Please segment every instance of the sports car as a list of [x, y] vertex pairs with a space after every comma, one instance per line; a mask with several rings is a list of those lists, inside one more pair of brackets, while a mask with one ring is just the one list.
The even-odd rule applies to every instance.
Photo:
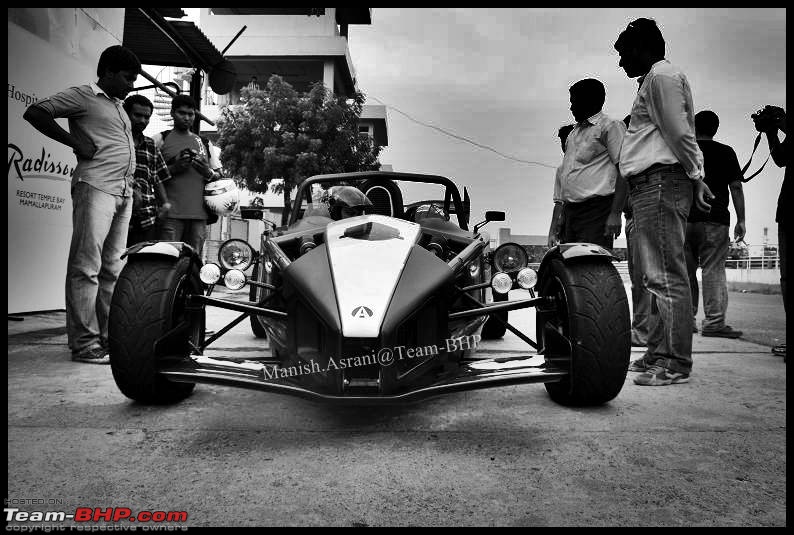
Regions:
[[[312, 176], [298, 186], [286, 226], [265, 229], [257, 247], [237, 238], [222, 244], [217, 261], [204, 263], [191, 247], [181, 242], [140, 242], [126, 251], [127, 262], [115, 287], [109, 321], [109, 345], [112, 374], [123, 395], [143, 403], [173, 403], [190, 395], [197, 383], [210, 383], [292, 395], [322, 402], [360, 404], [403, 403], [451, 392], [525, 383], [544, 383], [552, 399], [566, 405], [593, 405], [607, 402], [619, 394], [626, 377], [630, 353], [629, 309], [625, 289], [609, 252], [594, 244], [564, 244], [550, 249], [539, 264], [531, 266], [524, 247], [507, 242], [492, 250], [485, 224], [504, 220], [505, 212], [487, 211], [483, 220], [469, 229], [470, 201], [450, 179], [441, 176], [390, 172], [362, 172]], [[261, 356], [244, 358], [204, 355], [209, 346], [246, 318], [262, 344]], [[335, 221], [323, 207], [323, 192], [338, 185], [355, 186], [372, 202], [368, 213]], [[476, 353], [481, 340], [501, 337], [509, 330], [527, 344], [527, 354], [483, 357]], [[240, 312], [239, 316], [208, 338], [204, 329], [207, 306]], [[509, 311], [535, 307], [536, 331], [530, 334], [510, 323]], [[242, 216], [261, 220], [263, 208], [243, 207]], [[229, 290], [246, 294], [247, 300], [229, 297]]]

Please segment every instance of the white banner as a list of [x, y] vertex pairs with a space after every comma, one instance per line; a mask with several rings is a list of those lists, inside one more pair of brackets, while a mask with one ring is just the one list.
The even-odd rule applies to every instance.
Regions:
[[[72, 229], [71, 212], [70, 180], [76, 161], [71, 149], [38, 133], [21, 115], [31, 103], [69, 87], [96, 81], [96, 64], [103, 49], [119, 42], [103, 28], [87, 25], [88, 14], [75, 8], [31, 9], [27, 12], [39, 16], [37, 25], [30, 24], [38, 35], [12, 22], [9, 15], [8, 35], [8, 313], [64, 309], [65, 274]], [[106, 19], [112, 19], [116, 31], [120, 36], [123, 23], [123, 8], [119, 14], [102, 12]], [[69, 21], [66, 25], [52, 24], [53, 21]], [[59, 120], [63, 127], [68, 129], [66, 120]], [[51, 26], [41, 27], [48, 20]]]

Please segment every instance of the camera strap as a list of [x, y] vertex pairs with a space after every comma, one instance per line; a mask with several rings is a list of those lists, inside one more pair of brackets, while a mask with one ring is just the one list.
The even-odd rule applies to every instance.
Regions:
[[747, 178], [743, 178], [752, 161], [752, 159], [760, 143], [762, 137], [762, 133], [760, 131], [755, 140], [753, 150], [748, 161], [741, 171], [740, 176], [740, 181], [744, 183], [749, 181], [756, 176], [762, 171], [769, 160], [771, 156], [771, 152], [770, 154], [762, 165], [757, 171]]

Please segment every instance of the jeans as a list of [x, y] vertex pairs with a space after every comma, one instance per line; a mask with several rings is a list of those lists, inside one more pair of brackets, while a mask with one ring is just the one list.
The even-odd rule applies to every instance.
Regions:
[[597, 196], [578, 203], [569, 202], [564, 205], [564, 223], [562, 237], [563, 243], [583, 242], [596, 244], [611, 250], [613, 246], [613, 237], [604, 235], [605, 225], [613, 204], [614, 194], [604, 196]]
[[783, 221], [778, 222], [779, 251], [780, 263], [780, 281], [781, 289], [784, 305], [784, 312], [787, 313], [787, 284], [786, 280], [787, 264], [787, 230]]
[[158, 229], [156, 224], [144, 229], [135, 228], [131, 225], [128, 232], [127, 247], [129, 247], [143, 241], [156, 241], [158, 238]]
[[84, 182], [79, 182], [72, 188], [73, 220], [73, 230], [66, 274], [65, 297], [68, 344], [73, 353], [79, 353], [101, 345], [100, 340], [107, 340], [109, 308], [115, 284], [124, 264], [120, 257], [125, 248], [132, 206], [132, 197], [122, 197], [105, 193]]
[[633, 214], [636, 238], [632, 244], [636, 246], [640, 270], [645, 274], [645, 283], [650, 295], [650, 309], [648, 317], [648, 346], [643, 359], [648, 363], [662, 366], [673, 372], [690, 373], [692, 366], [692, 315], [691, 295], [687, 273], [685, 255], [685, 239], [687, 218], [691, 207], [693, 194], [693, 183], [683, 171], [667, 168], [629, 178], [630, 198]]
[[691, 222], [687, 224], [686, 247], [687, 268], [692, 296], [692, 316], [696, 316], [698, 308], [698, 282], [695, 274], [699, 266], [702, 270], [702, 289], [705, 319], [702, 324], [703, 332], [719, 330], [725, 327], [725, 321], [728, 302], [728, 296], [725, 266], [729, 249], [729, 229], [728, 225], [710, 222]]
[[633, 314], [632, 319], [632, 341], [642, 345], [647, 345], [648, 331], [648, 321], [650, 297], [644, 282], [644, 275], [639, 266], [640, 262], [638, 250], [636, 243], [637, 236], [635, 230], [633, 217], [627, 217], [625, 226], [626, 236], [628, 269], [631, 281], [632, 305]]
[[164, 218], [160, 223], [159, 238], [160, 240], [185, 242], [195, 249], [198, 255], [201, 256], [207, 233], [206, 219], [186, 219]]

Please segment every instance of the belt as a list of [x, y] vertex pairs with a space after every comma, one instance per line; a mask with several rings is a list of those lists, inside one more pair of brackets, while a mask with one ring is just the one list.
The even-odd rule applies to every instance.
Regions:
[[686, 173], [683, 167], [680, 163], [670, 164], [665, 164], [657, 163], [634, 175], [627, 177], [628, 186], [634, 186], [646, 182], [651, 174], [659, 172], [673, 172]]

